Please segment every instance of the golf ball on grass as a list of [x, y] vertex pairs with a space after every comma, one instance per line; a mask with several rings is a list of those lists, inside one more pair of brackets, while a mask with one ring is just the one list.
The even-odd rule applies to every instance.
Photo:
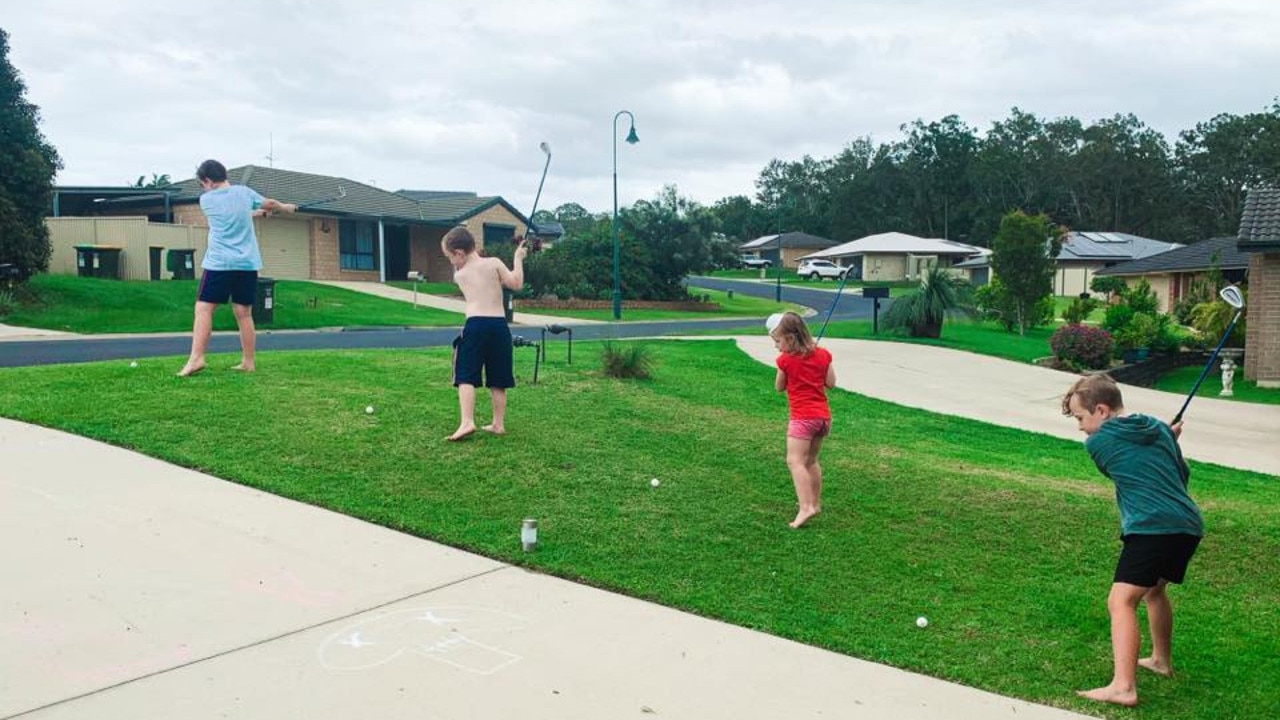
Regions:
[[924, 628], [928, 626], [929, 622], [927, 618], [923, 616], [917, 617], [916, 624], [918, 628]]
[[651, 487], [657, 487], [661, 484], [659, 479], [655, 477], [650, 480], [650, 483]]
[[373, 414], [374, 412], [374, 407], [370, 405], [365, 408], [366, 415], [367, 414]]
[[130, 364], [131, 369], [132, 368], [134, 368], [138, 367], [138, 363], [136, 361], [132, 361]]

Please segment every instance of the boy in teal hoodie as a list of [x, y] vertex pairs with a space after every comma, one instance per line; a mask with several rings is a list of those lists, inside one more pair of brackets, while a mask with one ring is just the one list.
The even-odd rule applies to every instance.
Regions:
[[[1128, 706], [1137, 705], [1136, 674], [1137, 665], [1165, 676], [1172, 674], [1171, 651], [1173, 612], [1165, 587], [1169, 582], [1181, 583], [1204, 531], [1199, 509], [1186, 491], [1190, 472], [1177, 443], [1183, 424], [1171, 425], [1141, 414], [1125, 415], [1121, 391], [1111, 377], [1096, 374], [1078, 380], [1062, 399], [1063, 414], [1074, 417], [1087, 437], [1084, 445], [1100, 471], [1114, 482], [1120, 514], [1122, 547], [1108, 601], [1114, 661], [1113, 680], [1106, 686], [1078, 693], [1086, 698]], [[1141, 641], [1136, 606], [1145, 599], [1153, 648], [1151, 657], [1138, 659]]]

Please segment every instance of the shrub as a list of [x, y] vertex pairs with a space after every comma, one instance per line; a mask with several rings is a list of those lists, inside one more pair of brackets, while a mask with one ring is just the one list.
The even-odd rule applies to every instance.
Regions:
[[1121, 352], [1125, 351], [1151, 347], [1158, 334], [1158, 322], [1155, 316], [1147, 313], [1134, 313], [1129, 321], [1122, 328], [1115, 332], [1114, 337], [1116, 349]]
[[1106, 308], [1102, 327], [1114, 335], [1127, 326], [1134, 316], [1134, 311], [1128, 305], [1120, 304], [1118, 305], [1111, 305]]
[[1072, 300], [1072, 301], [1063, 314], [1064, 320], [1069, 324], [1081, 324], [1097, 307], [1100, 302], [1091, 297], [1078, 297]]
[[602, 351], [603, 372], [607, 377], [626, 379], [647, 379], [651, 377], [654, 360], [650, 348], [642, 344], [620, 344], [610, 341], [606, 341], [603, 346]]
[[1142, 313], [1155, 316], [1158, 312], [1159, 301], [1148, 281], [1143, 277], [1141, 280], [1122, 294], [1125, 303], [1136, 313]]
[[18, 302], [15, 293], [9, 290], [0, 289], [0, 317], [5, 317], [18, 308]]
[[[1191, 314], [1191, 323], [1193, 327], [1204, 335], [1206, 341], [1218, 342], [1235, 314], [1236, 310], [1225, 302], [1217, 300], [1200, 304], [1194, 307]], [[1229, 337], [1226, 345], [1232, 347], [1243, 347], [1245, 343], [1245, 334], [1246, 318], [1242, 316]]]
[[1097, 293], [1103, 293], [1109, 296], [1113, 295], [1122, 294], [1126, 291], [1127, 287], [1125, 282], [1122, 278], [1114, 276], [1095, 276], [1091, 281], [1090, 286], [1090, 290]]
[[1050, 346], [1055, 358], [1060, 365], [1073, 370], [1088, 369], [1103, 369], [1109, 366], [1114, 350], [1114, 342], [1111, 334], [1101, 328], [1079, 324], [1069, 324], [1062, 326], [1055, 331], [1050, 340]]
[[968, 281], [952, 274], [947, 270], [935, 265], [925, 273], [918, 288], [896, 299], [884, 316], [883, 323], [887, 330], [907, 329], [912, 337], [938, 338], [947, 314], [961, 313], [972, 316], [977, 314], [972, 299], [973, 288]]

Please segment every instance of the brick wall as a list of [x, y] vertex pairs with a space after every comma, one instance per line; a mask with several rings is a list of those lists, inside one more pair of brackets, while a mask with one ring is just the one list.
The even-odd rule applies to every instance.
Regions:
[[478, 249], [483, 249], [484, 224], [507, 226], [514, 226], [514, 235], [523, 235], [527, 232], [525, 224], [509, 211], [505, 206], [498, 204], [478, 214], [466, 219], [463, 224], [472, 234], [476, 240]]
[[452, 280], [452, 269], [440, 246], [441, 241], [448, 229], [423, 226], [413, 226], [410, 232], [410, 269], [422, 273], [431, 282], [448, 282]]
[[1280, 387], [1280, 253], [1256, 253], [1251, 255], [1248, 285], [1248, 298], [1246, 344], [1244, 371], [1245, 378], [1257, 382], [1260, 387]]
[[173, 207], [173, 216], [174, 224], [207, 227], [207, 220], [198, 203], [178, 205]]

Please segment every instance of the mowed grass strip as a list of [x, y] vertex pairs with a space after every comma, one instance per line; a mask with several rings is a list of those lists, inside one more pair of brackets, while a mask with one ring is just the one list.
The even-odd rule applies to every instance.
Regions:
[[[269, 491], [521, 565], [841, 652], [1021, 698], [1110, 717], [1247, 718], [1280, 717], [1280, 489], [1275, 478], [1193, 462], [1192, 493], [1204, 508], [1209, 532], [1184, 587], [1174, 588], [1176, 678], [1141, 677], [1141, 709], [1101, 708], [1077, 699], [1071, 691], [1105, 684], [1111, 673], [1106, 597], [1119, 544], [1112, 486], [1096, 472], [1080, 444], [901, 407], [840, 391], [831, 393], [836, 425], [824, 451], [824, 513], [799, 532], [786, 528], [796, 501], [783, 460], [785, 397], [772, 391], [773, 369], [747, 359], [731, 342], [655, 342], [656, 378], [643, 383], [600, 378], [594, 343], [581, 343], [571, 367], [553, 346], [537, 386], [528, 384], [533, 362], [519, 358], [506, 436], [447, 445], [441, 439], [457, 425], [446, 351], [267, 353], [253, 376], [214, 371], [180, 382], [166, 360], [0, 370], [0, 415], [66, 429]], [[539, 518], [541, 547], [534, 554], [521, 553], [517, 533], [523, 517]], [[922, 614], [932, 623], [922, 631], [913, 621]], [[488, 418], [485, 393], [478, 418]]]
[[[6, 324], [80, 333], [142, 333], [191, 331], [199, 280], [123, 281], [62, 275], [37, 275], [30, 280], [30, 290], [36, 295], [36, 302], [23, 303], [18, 310], [0, 320]], [[303, 281], [279, 280], [274, 287], [273, 322], [260, 329], [306, 329], [347, 326], [460, 326], [465, 319], [461, 314], [373, 296], [349, 290]], [[234, 330], [236, 326], [230, 307], [222, 306], [215, 315], [214, 330]]]

